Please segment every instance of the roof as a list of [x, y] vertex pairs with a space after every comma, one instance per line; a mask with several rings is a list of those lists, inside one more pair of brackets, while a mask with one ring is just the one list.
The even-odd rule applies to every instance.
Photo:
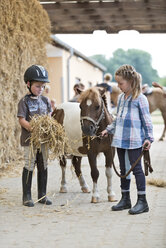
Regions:
[[62, 41], [54, 35], [51, 35], [52, 40], [52, 44], [56, 46], [57, 47], [63, 48], [64, 49], [68, 51], [72, 54], [83, 59], [92, 65], [96, 67], [102, 71], [106, 71], [106, 67], [102, 65], [96, 61], [86, 56], [77, 50], [70, 46], [66, 43]]
[[48, 13], [52, 26], [52, 33], [56, 34], [63, 33], [93, 33], [94, 30], [106, 30], [107, 33], [117, 33], [122, 30], [136, 30], [141, 33], [166, 33], [166, 0], [105, 0], [101, 1], [97, 0], [79, 0], [75, 1], [71, 0], [58, 0], [54, 1], [48, 0], [40, 0], [40, 2]]

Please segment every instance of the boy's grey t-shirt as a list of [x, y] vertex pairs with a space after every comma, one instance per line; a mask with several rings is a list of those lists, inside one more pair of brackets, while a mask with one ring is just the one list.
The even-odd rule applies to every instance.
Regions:
[[[32, 116], [36, 115], [34, 114], [43, 115], [48, 115], [51, 111], [51, 105], [47, 97], [43, 96], [39, 96], [38, 98], [33, 98], [33, 97], [29, 95], [26, 95], [19, 101], [18, 106], [18, 110], [17, 117], [22, 117], [26, 119], [24, 120], [30, 121]], [[21, 127], [22, 131], [21, 130], [21, 135], [20, 140], [21, 146], [29, 146], [29, 142], [30, 132], [25, 129], [26, 128]]]

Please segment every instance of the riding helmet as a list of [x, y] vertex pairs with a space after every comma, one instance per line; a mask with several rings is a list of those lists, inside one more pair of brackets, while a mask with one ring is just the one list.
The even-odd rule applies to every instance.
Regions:
[[24, 76], [24, 80], [26, 84], [29, 80], [29, 82], [36, 81], [45, 83], [49, 83], [50, 82], [48, 78], [48, 73], [46, 69], [42, 66], [38, 65], [33, 65], [31, 66], [25, 71]]

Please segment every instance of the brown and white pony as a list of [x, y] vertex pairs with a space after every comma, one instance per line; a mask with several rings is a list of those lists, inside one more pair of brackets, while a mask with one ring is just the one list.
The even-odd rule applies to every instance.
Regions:
[[[111, 144], [112, 136], [101, 138], [100, 133], [113, 121], [107, 109], [106, 100], [104, 92], [101, 88], [93, 87], [81, 93], [81, 95], [79, 99], [81, 112], [80, 115], [81, 123], [81, 127], [82, 131], [85, 136], [83, 140], [83, 148], [86, 153], [87, 154], [91, 170], [91, 175], [93, 182], [92, 200], [90, 201], [93, 203], [97, 203], [99, 200], [99, 194], [97, 186], [97, 183], [99, 175], [99, 171], [97, 168], [97, 155], [102, 152], [105, 156], [105, 165], [106, 169], [105, 172], [107, 179], [107, 185], [108, 201], [115, 201], [115, 195], [112, 189], [112, 162], [115, 152], [113, 148], [111, 150]], [[78, 149], [81, 151], [81, 148]]]
[[82, 134], [80, 120], [80, 112], [79, 103], [71, 102], [67, 102], [65, 103], [59, 104], [52, 114], [53, 118], [64, 127], [66, 135], [68, 139], [68, 145], [66, 148], [65, 152], [65, 156], [61, 156], [59, 159], [60, 164], [62, 172], [62, 178], [61, 182], [60, 193], [67, 193], [66, 171], [67, 159], [67, 158], [71, 159], [72, 164], [74, 168], [75, 172], [80, 184], [82, 192], [85, 193], [89, 193], [90, 191], [89, 187], [85, 180], [81, 170], [81, 163], [82, 157], [86, 155], [85, 154], [81, 154], [78, 150], [79, 147], [82, 147]]
[[[111, 145], [110, 147], [112, 136], [102, 138], [102, 140], [100, 136], [101, 131], [105, 129], [107, 125], [111, 123], [112, 119], [107, 110], [105, 97], [104, 90], [100, 88], [95, 87], [87, 90], [81, 93], [80, 102], [80, 107], [78, 103], [72, 103], [68, 102], [60, 105], [56, 111], [54, 111], [53, 115], [56, 120], [64, 126], [66, 134], [68, 138], [71, 143], [72, 150], [66, 152], [72, 155], [72, 162], [75, 169], [76, 174], [80, 182], [83, 192], [89, 192], [89, 189], [81, 172], [81, 156], [88, 156], [88, 158], [91, 170], [91, 174], [93, 182], [92, 203], [96, 203], [99, 202], [99, 193], [97, 187], [97, 183], [99, 175], [99, 172], [97, 168], [97, 155], [101, 152], [103, 152], [105, 156], [105, 162], [107, 182], [108, 201], [115, 201], [115, 195], [112, 188], [112, 160], [115, 152], [113, 148], [111, 153]], [[62, 170], [61, 192], [66, 192], [66, 181], [65, 176], [66, 160], [65, 156], [61, 159], [60, 163]]]

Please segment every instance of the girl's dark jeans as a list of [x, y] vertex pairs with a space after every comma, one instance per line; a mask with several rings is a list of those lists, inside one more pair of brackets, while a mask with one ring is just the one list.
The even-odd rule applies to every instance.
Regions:
[[[128, 150], [120, 148], [117, 148], [117, 151], [120, 164], [120, 169], [121, 175], [125, 175], [127, 173], [125, 163], [125, 151], [129, 152], [128, 153], [128, 156], [131, 167], [132, 165], [137, 159], [140, 155], [142, 150], [142, 148], [134, 149], [128, 149]], [[141, 160], [140, 160], [135, 167], [134, 166], [133, 173], [134, 175], [136, 180], [137, 190], [138, 192], [142, 191], [145, 192], [145, 177], [144, 173], [142, 169]], [[121, 179], [121, 187], [122, 191], [129, 191], [130, 187], [130, 179], [122, 178]]]

